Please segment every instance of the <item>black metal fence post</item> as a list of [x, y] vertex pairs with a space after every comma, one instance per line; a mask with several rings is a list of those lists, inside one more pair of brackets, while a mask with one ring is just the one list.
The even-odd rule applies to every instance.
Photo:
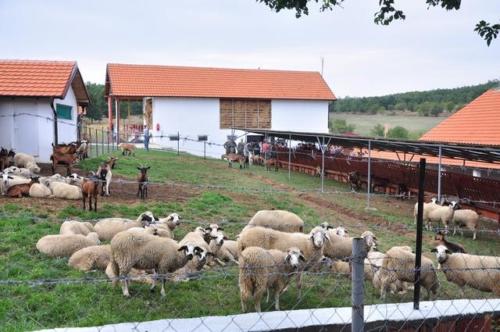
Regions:
[[352, 289], [351, 293], [352, 301], [352, 319], [351, 332], [364, 332], [364, 262], [366, 255], [365, 241], [361, 238], [354, 238], [352, 244]]
[[416, 248], [415, 252], [416, 256], [415, 263], [415, 271], [414, 294], [413, 302], [414, 304], [414, 310], [419, 310], [420, 292], [420, 272], [421, 266], [422, 244], [423, 222], [423, 214], [424, 188], [425, 177], [426, 159], [421, 157], [419, 167], [419, 179], [418, 196], [417, 219], [416, 242]]
[[98, 142], [99, 142], [98, 137], [98, 131], [96, 127], [95, 132], [95, 141], [96, 153], [96, 157], [100, 156], [99, 155], [99, 151]]
[[177, 141], [177, 155], [179, 155], [180, 145], [179, 147], [180, 141], [180, 134], [178, 130]]

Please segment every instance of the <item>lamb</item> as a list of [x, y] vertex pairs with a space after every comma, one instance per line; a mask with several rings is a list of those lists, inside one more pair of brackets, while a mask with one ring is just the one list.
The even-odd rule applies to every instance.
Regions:
[[135, 157], [135, 148], [136, 148], [134, 144], [126, 143], [121, 143], [117, 146], [121, 149], [122, 153], [122, 155], [129, 155], [129, 156], [133, 154]]
[[435, 239], [435, 246], [442, 245], [446, 246], [452, 253], [464, 253], [466, 252], [463, 246], [463, 245], [450, 242], [445, 239], [445, 235], [440, 231], [435, 235], [434, 241]]
[[29, 191], [29, 195], [30, 197], [39, 198], [47, 198], [52, 197], [52, 191], [48, 187], [41, 183], [33, 183], [30, 188]]
[[30, 170], [31, 172], [36, 173], [40, 173], [40, 168], [36, 163], [35, 158], [31, 155], [24, 153], [16, 153], [14, 157], [14, 162], [15, 166], [20, 167], [24, 167]]
[[[409, 282], [415, 282], [415, 254], [402, 247], [393, 247], [387, 251], [383, 260], [381, 269], [378, 271], [380, 279], [380, 291], [381, 299], [385, 299], [386, 293], [391, 287], [394, 284], [398, 281]], [[437, 278], [437, 274], [432, 262], [429, 258], [422, 256], [420, 278], [420, 283], [427, 291], [428, 298], [431, 298], [431, 292], [435, 296], [439, 287], [439, 282]]]
[[97, 211], [97, 200], [99, 188], [98, 186], [97, 179], [95, 176], [93, 176], [89, 178], [84, 178], [81, 187], [82, 192], [83, 210], [87, 209], [86, 208], [86, 200], [88, 199], [89, 212], [90, 211], [92, 210], [92, 198], [94, 202], [94, 211]]
[[455, 211], [452, 219], [454, 227], [453, 235], [455, 235], [457, 229], [457, 225], [459, 227], [466, 226], [469, 230], [473, 231], [473, 240], [476, 240], [476, 232], [479, 220], [479, 214], [473, 210], [467, 209], [460, 209]]
[[[247, 247], [254, 246], [258, 246], [267, 249], [276, 249], [286, 251], [291, 245], [299, 248], [305, 257], [306, 261], [304, 265], [305, 270], [317, 267], [323, 255], [324, 244], [329, 242], [329, 235], [323, 229], [318, 227], [312, 230], [309, 234], [281, 232], [268, 228], [256, 226], [245, 229], [240, 233], [238, 241], [238, 248], [240, 255]], [[299, 292], [298, 296], [301, 297], [301, 272], [297, 276], [297, 285]]]
[[95, 245], [93, 246], [85, 247], [73, 253], [69, 259], [68, 265], [78, 270], [86, 272], [97, 269], [98, 270], [105, 271], [111, 259], [111, 245]]
[[43, 237], [37, 242], [36, 247], [40, 252], [45, 254], [51, 257], [70, 257], [72, 254], [81, 249], [87, 247], [100, 244], [100, 242], [96, 233], [93, 232], [86, 235], [88, 236], [80, 235], [69, 234], [61, 235], [47, 235]]
[[256, 312], [261, 312], [261, 300], [264, 292], [274, 291], [275, 305], [275, 310], [280, 310], [279, 301], [280, 294], [284, 292], [289, 282], [292, 275], [300, 270], [305, 259], [300, 249], [293, 247], [286, 250], [286, 252], [274, 249], [268, 250], [258, 247], [249, 247], [242, 251], [239, 261], [239, 279], [240, 295], [242, 311], [246, 312], [246, 303], [251, 298], [253, 298]]
[[461, 295], [464, 296], [464, 286], [468, 286], [482, 291], [493, 292], [496, 296], [500, 296], [500, 257], [490, 256], [483, 256], [461, 253], [452, 253], [445, 245], [440, 245], [430, 251], [437, 253], [436, 254], [437, 259], [441, 266], [441, 269], [445, 275], [448, 281], [455, 283], [460, 287]]
[[449, 206], [440, 206], [436, 208], [429, 212], [428, 217], [428, 227], [430, 230], [432, 222], [437, 222], [441, 221], [445, 227], [445, 233], [449, 232], [448, 231], [448, 226], [453, 220], [454, 213], [457, 207], [457, 203], [454, 201], [452, 201]]
[[248, 224], [248, 225], [265, 227], [284, 232], [303, 232], [304, 228], [304, 221], [297, 215], [291, 212], [283, 210], [260, 210], [252, 217]]
[[95, 232], [93, 225], [89, 222], [82, 222], [74, 220], [69, 220], [62, 223], [60, 229], [60, 234], [64, 235], [67, 234], [72, 234], [76, 235], [78, 234], [86, 236], [87, 235], [92, 232]]
[[[437, 198], [433, 197], [429, 203], [424, 202], [423, 205], [423, 219], [424, 223], [428, 218], [429, 213], [435, 209], [439, 207], [441, 207], [441, 205], [437, 204]], [[418, 202], [416, 202], [414, 208], [414, 222], [416, 225], [417, 221], [418, 207]]]
[[149, 234], [159, 236], [161, 237], [174, 238], [173, 231], [180, 223], [180, 217], [177, 213], [173, 213], [165, 218], [161, 218], [154, 223], [144, 227], [134, 227], [129, 229], [128, 231], [134, 231], [145, 232]]
[[[202, 250], [200, 247], [189, 245], [180, 245], [175, 241], [171, 239], [158, 237], [146, 234], [135, 234], [127, 232], [121, 232], [114, 237], [111, 241], [111, 252], [112, 256], [111, 261], [113, 274], [123, 279], [122, 284], [122, 291], [124, 296], [129, 297], [130, 295], [128, 287], [128, 276], [132, 268], [145, 269], [154, 269], [161, 275], [173, 272], [182, 267], [195, 256], [199, 257]], [[165, 278], [162, 278], [161, 295], [165, 297]]]
[[49, 187], [52, 192], [54, 197], [63, 199], [76, 200], [81, 199], [82, 197], [82, 191], [80, 187], [61, 182], [50, 182]]
[[225, 266], [227, 261], [232, 262], [238, 264], [237, 246], [237, 242], [228, 240], [226, 236], [220, 231], [219, 231], [216, 236], [211, 238], [209, 245], [209, 250], [213, 255], [216, 262], [222, 266]]
[[151, 211], [146, 211], [139, 216], [136, 221], [128, 219], [122, 218], [108, 218], [102, 219], [95, 224], [94, 228], [99, 236], [100, 240], [104, 241], [108, 241], [112, 239], [117, 233], [121, 232], [133, 227], [144, 227], [149, 225], [155, 222], [155, 218]]

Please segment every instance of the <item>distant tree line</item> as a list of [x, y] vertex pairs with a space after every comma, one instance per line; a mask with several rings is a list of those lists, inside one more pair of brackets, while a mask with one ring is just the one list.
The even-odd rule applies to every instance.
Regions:
[[[87, 118], [95, 120], [100, 120], [107, 117], [108, 113], [108, 109], [107, 100], [105, 99], [104, 92], [105, 88], [103, 84], [100, 84], [88, 82], [86, 84], [87, 90], [89, 94], [90, 100], [90, 104], [87, 110]], [[138, 115], [142, 114], [142, 102], [134, 101], [130, 101], [130, 115]], [[120, 101], [120, 118], [126, 118], [128, 114], [129, 105], [129, 101]]]
[[494, 87], [498, 87], [500, 81], [496, 80], [482, 84], [451, 89], [440, 89], [425, 91], [394, 94], [377, 97], [361, 97], [357, 98], [347, 97], [339, 99], [330, 105], [330, 112], [345, 112], [370, 114], [383, 113], [387, 111], [406, 111], [417, 112], [423, 116], [437, 116], [444, 111], [453, 112], [459, 109], [489, 89]]

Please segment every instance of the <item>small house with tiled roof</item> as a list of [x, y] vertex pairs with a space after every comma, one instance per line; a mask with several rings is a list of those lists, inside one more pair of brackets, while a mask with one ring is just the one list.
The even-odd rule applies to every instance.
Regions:
[[[190, 67], [122, 64], [107, 64], [105, 93], [108, 98], [109, 119], [113, 116], [113, 106], [119, 107], [119, 101], [138, 100], [143, 102], [145, 123], [151, 130], [153, 137], [151, 142], [164, 147], [177, 147], [177, 143], [168, 138], [179, 134], [181, 138], [197, 139], [199, 135], [206, 135], [209, 142], [223, 144], [229, 135], [239, 135], [243, 133], [234, 128], [264, 128], [268, 129], [319, 132], [328, 132], [328, 105], [336, 97], [318, 72], [274, 70]], [[180, 144], [182, 149], [195, 154], [203, 154], [203, 145], [189, 140], [183, 140]], [[220, 156], [223, 150], [219, 145], [208, 145], [207, 155]], [[117, 129], [121, 126], [112, 125]]]
[[76, 62], [70, 61], [0, 60], [0, 146], [33, 155], [39, 162], [48, 162], [52, 151], [52, 143], [67, 143], [77, 140], [79, 115], [84, 113], [85, 109], [89, 102], [88, 94]]

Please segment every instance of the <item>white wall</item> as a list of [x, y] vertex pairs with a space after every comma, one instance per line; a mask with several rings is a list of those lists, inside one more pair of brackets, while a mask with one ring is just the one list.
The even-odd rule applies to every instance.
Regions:
[[328, 101], [316, 101], [294, 100], [272, 100], [272, 129], [275, 130], [328, 133]]
[[[177, 149], [177, 142], [169, 140], [168, 135], [177, 135], [178, 130], [181, 137], [187, 137], [197, 140], [197, 135], [208, 135], [208, 142], [212, 142], [222, 144], [227, 140], [227, 135], [231, 135], [231, 130], [221, 130], [219, 126], [219, 99], [215, 98], [185, 98], [163, 97], [153, 98], [153, 123], [152, 134], [155, 136], [168, 136], [163, 138], [153, 137], [151, 143], [159, 144], [159, 146]], [[180, 150], [193, 154], [203, 156], [203, 143], [182, 140], [179, 142]], [[218, 158], [224, 153], [224, 149], [218, 146], [206, 144], [207, 156]], [[155, 130], [158, 123], [160, 124], [160, 131]], [[241, 132], [235, 134], [241, 135]]]
[[75, 95], [73, 91], [72, 87], [70, 87], [64, 99], [54, 99], [54, 108], [56, 103], [67, 105], [72, 107], [72, 120], [58, 119], [58, 143], [67, 143], [72, 142], [77, 140], [77, 103]]
[[0, 98], [0, 147], [3, 147], [9, 149], [13, 148], [14, 130], [13, 132], [14, 124], [12, 98], [5, 98]]

